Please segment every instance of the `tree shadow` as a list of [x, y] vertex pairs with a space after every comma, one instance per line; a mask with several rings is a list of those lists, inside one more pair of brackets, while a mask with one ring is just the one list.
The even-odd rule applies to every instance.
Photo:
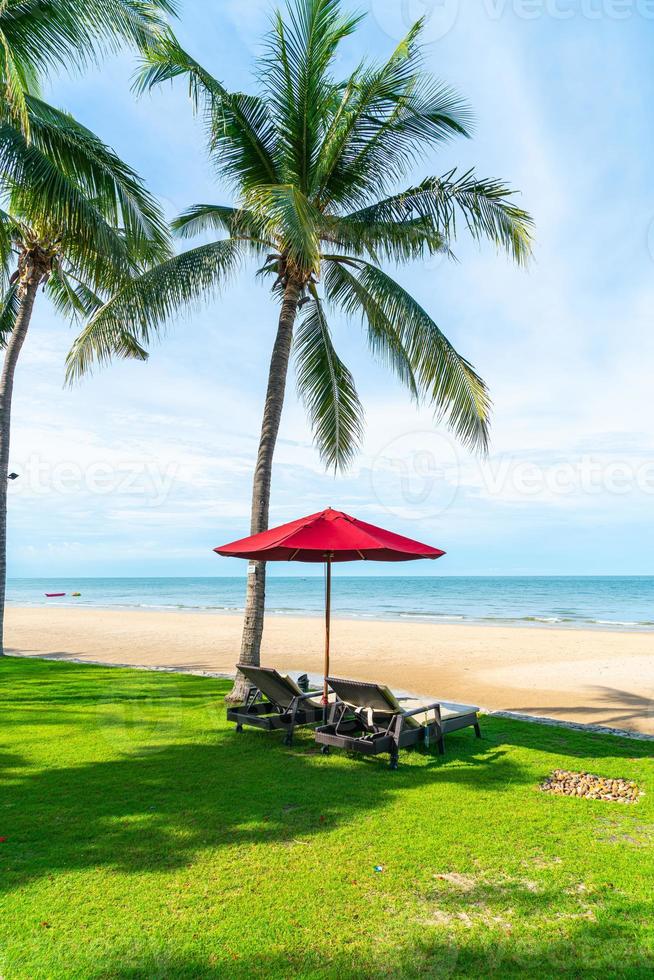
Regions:
[[178, 945], [164, 948], [153, 942], [104, 964], [88, 975], [90, 980], [196, 980], [227, 977], [236, 980], [300, 977], [323, 980], [355, 977], [359, 980], [442, 980], [449, 978], [491, 977], [504, 978], [607, 977], [649, 980], [654, 971], [654, 952], [634, 943], [632, 920], [647, 917], [652, 911], [640, 902], [626, 901], [613, 917], [599, 915], [588, 901], [573, 903], [562, 891], [554, 889], [539, 895], [531, 894], [521, 909], [522, 915], [547, 924], [546, 935], [535, 925], [516, 938], [511, 920], [515, 907], [524, 900], [524, 891], [505, 886], [462, 895], [434, 920], [425, 919], [412, 939], [366, 950], [365, 959], [357, 957], [357, 951], [348, 949], [348, 942], [336, 942], [327, 950], [310, 940], [299, 947], [294, 944], [287, 952], [274, 950], [243, 956], [231, 947], [216, 943], [214, 952], [203, 955], [180, 953]]
[[599, 759], [616, 759], [649, 758], [654, 756], [654, 743], [649, 740], [632, 739], [617, 735], [597, 733], [580, 728], [573, 728], [538, 722], [526, 722], [494, 716], [490, 725], [482, 723], [486, 741], [492, 745], [514, 746], [531, 749], [538, 752], [587, 760], [589, 764]]
[[438, 757], [435, 746], [427, 752], [402, 752], [400, 770], [391, 773], [386, 758], [360, 759], [355, 766], [343, 755], [320, 756], [310, 730], [299, 731], [293, 749], [283, 746], [280, 733], [249, 731], [239, 734], [226, 725], [222, 698], [230, 684], [198, 678], [163, 679], [154, 674], [128, 672], [129, 685], [114, 672], [86, 666], [40, 663], [13, 670], [15, 683], [2, 690], [11, 725], [18, 719], [35, 726], [53, 724], [53, 710], [82, 747], [80, 764], [68, 764], [75, 751], [36, 769], [10, 756], [7, 776], [12, 802], [11, 848], [0, 855], [6, 864], [0, 888], [10, 890], [54, 871], [107, 867], [130, 873], [182, 867], [204, 850], [251, 843], [277, 843], [312, 837], [384, 805], [400, 791], [452, 780], [485, 791], [497, 791], [527, 777], [518, 763], [510, 760], [501, 748], [478, 741], [470, 730], [448, 737], [446, 758]]
[[[633, 727], [633, 722], [647, 718], [654, 718], [654, 699], [650, 696], [599, 685], [584, 689], [592, 693], [592, 703], [584, 706], [575, 706], [575, 714], [586, 716], [597, 724], [619, 728], [628, 729]], [[530, 705], [516, 708], [518, 712], [537, 714], [568, 720], [570, 713], [570, 706], [538, 706]], [[602, 710], [603, 718], [602, 722], [597, 722], [598, 710]]]

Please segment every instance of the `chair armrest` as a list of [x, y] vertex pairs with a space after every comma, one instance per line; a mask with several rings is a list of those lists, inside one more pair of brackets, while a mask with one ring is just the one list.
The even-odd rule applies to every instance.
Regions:
[[429, 711], [435, 709], [440, 709], [440, 702], [435, 702], [425, 705], [421, 705], [414, 709], [410, 711], [402, 711], [402, 717], [406, 718]]
[[300, 701], [311, 698], [314, 698], [318, 696], [322, 696], [323, 692], [321, 688], [321, 690], [305, 692], [297, 696], [297, 700]]

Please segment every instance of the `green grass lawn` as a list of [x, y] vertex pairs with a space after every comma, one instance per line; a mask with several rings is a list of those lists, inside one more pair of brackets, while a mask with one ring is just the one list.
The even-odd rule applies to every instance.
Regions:
[[[430, 752], [403, 752], [398, 772], [390, 772], [384, 760], [320, 755], [308, 732], [299, 734], [292, 750], [282, 746], [281, 735], [252, 731], [238, 736], [225, 720], [225, 682], [189, 676], [7, 658], [1, 661], [0, 841], [0, 974], [1, 978], [334, 977], [651, 977], [654, 970], [654, 810], [652, 744], [487, 718], [479, 742], [470, 730], [449, 736], [444, 760]], [[539, 792], [538, 783], [555, 767], [635, 779], [648, 795], [632, 806], [553, 797]]]

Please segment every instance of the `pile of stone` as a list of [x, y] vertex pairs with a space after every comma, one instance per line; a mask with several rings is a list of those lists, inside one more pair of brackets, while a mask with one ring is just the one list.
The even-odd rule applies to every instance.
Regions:
[[580, 773], [563, 770], [555, 770], [539, 788], [543, 791], [558, 795], [573, 796], [587, 799], [631, 803], [636, 802], [641, 794], [637, 785], [632, 781], [597, 776], [589, 773]]

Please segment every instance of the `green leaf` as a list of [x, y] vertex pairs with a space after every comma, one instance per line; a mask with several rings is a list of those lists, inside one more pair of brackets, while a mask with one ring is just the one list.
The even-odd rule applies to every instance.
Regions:
[[315, 440], [322, 459], [327, 466], [344, 470], [352, 461], [363, 439], [363, 411], [352, 376], [335, 351], [322, 305], [315, 293], [298, 327], [294, 342], [298, 389], [308, 412]]
[[15, 321], [19, 311], [18, 286], [16, 282], [8, 286], [0, 298], [0, 347], [4, 348], [6, 346], [9, 336], [14, 329]]
[[532, 219], [528, 213], [512, 202], [515, 194], [503, 181], [476, 178], [473, 169], [458, 177], [453, 169], [443, 176], [428, 178], [420, 184], [351, 214], [349, 218], [361, 222], [404, 222], [408, 220], [422, 219], [431, 223], [434, 230], [440, 233], [445, 241], [452, 241], [457, 235], [457, 218], [461, 219], [466, 229], [477, 239], [486, 238], [507, 252], [518, 264], [524, 264], [531, 255], [532, 237]]
[[5, 0], [0, 6], [0, 36], [24, 78], [30, 74], [37, 76], [59, 69], [81, 68], [98, 61], [106, 52], [114, 52], [126, 44], [142, 51], [156, 39], [169, 34], [167, 17], [176, 14], [177, 4], [171, 0]]
[[95, 363], [105, 365], [115, 356], [124, 357], [130, 356], [131, 346], [124, 341], [128, 335], [142, 352], [154, 335], [169, 323], [174, 316], [188, 314], [190, 305], [195, 304], [220, 288], [236, 270], [241, 256], [242, 244], [236, 240], [227, 239], [198, 247], [174, 257], [128, 282], [97, 311], [75, 341], [67, 359], [67, 380], [71, 382], [90, 370]]
[[[337, 277], [331, 270], [325, 281], [328, 298], [351, 315], [358, 304], [370, 323], [378, 329], [386, 322], [392, 325], [411, 367], [420, 395], [433, 405], [439, 418], [443, 418], [464, 444], [485, 452], [488, 446], [490, 411], [491, 404], [486, 386], [469, 362], [460, 356], [433, 320], [413, 297], [382, 270], [358, 258], [333, 256], [333, 261], [344, 266]], [[349, 293], [340, 286], [348, 272], [352, 281]]]

